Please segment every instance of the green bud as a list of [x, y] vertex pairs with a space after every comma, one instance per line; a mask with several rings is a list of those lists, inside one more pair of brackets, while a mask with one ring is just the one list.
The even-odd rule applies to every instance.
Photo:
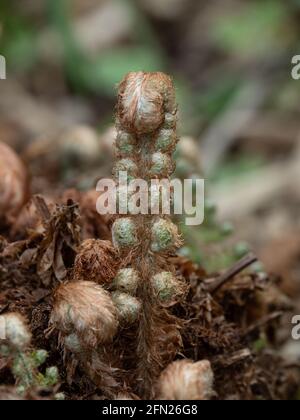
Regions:
[[34, 373], [34, 369], [35, 367], [33, 361], [27, 356], [23, 353], [19, 353], [14, 359], [13, 361], [12, 368], [12, 372], [15, 378], [17, 378], [20, 382], [20, 383], [26, 387], [29, 387], [33, 385], [35, 375]]
[[14, 358], [12, 366], [12, 371], [13, 375], [17, 378], [21, 378], [23, 376], [24, 372], [24, 364], [23, 359], [19, 356], [18, 356]]
[[137, 245], [138, 242], [137, 237], [136, 227], [134, 221], [129, 218], [120, 218], [115, 221], [112, 227], [112, 233], [113, 243], [115, 247], [119, 249], [131, 247]]
[[136, 298], [126, 293], [117, 291], [112, 293], [112, 299], [117, 309], [119, 316], [120, 320], [126, 323], [131, 323], [135, 322], [138, 318], [141, 310], [141, 302]]
[[57, 400], [65, 400], [65, 394], [63, 393], [57, 393], [54, 395], [54, 399]]
[[163, 129], [159, 132], [159, 134], [155, 142], [155, 149], [156, 151], [165, 152], [173, 149], [176, 144], [176, 135], [173, 130]]
[[175, 127], [177, 120], [177, 116], [171, 113], [167, 113], [166, 112], [165, 117], [164, 127], [168, 129], [173, 129]]
[[56, 385], [59, 380], [59, 375], [58, 368], [55, 366], [53, 366], [46, 369], [45, 378], [45, 385], [48, 386], [52, 386]]
[[76, 354], [81, 353], [82, 349], [78, 336], [74, 333], [65, 337], [64, 342], [66, 348], [70, 351]]
[[161, 272], [152, 277], [151, 280], [152, 286], [155, 292], [158, 296], [160, 300], [164, 302], [169, 301], [177, 295], [180, 288], [179, 283], [171, 272]]
[[26, 390], [26, 386], [22, 385], [18, 385], [16, 389], [17, 394], [21, 396], [25, 394]]
[[31, 356], [33, 362], [36, 367], [38, 367], [44, 363], [45, 363], [46, 359], [47, 359], [48, 355], [47, 351], [40, 349], [42, 350], [37, 350], [32, 353]]
[[129, 214], [130, 212], [130, 208], [129, 210], [130, 204], [130, 200], [133, 194], [133, 192], [128, 189], [128, 186], [118, 186], [117, 189], [116, 201], [119, 211], [121, 208], [124, 213], [125, 211], [126, 210]]
[[170, 220], [160, 219], [154, 223], [152, 227], [152, 239], [151, 250], [154, 252], [162, 252], [167, 251], [178, 245], [178, 234], [177, 227]]
[[138, 285], [139, 280], [139, 276], [136, 270], [132, 268], [126, 268], [119, 270], [119, 271], [113, 282], [113, 287], [118, 290], [124, 292], [128, 293], [131, 295], [135, 295]]
[[152, 159], [152, 165], [150, 170], [150, 174], [153, 176], [163, 177], [167, 176], [171, 174], [173, 170], [173, 163], [171, 158], [169, 155], [159, 152], [157, 152], [152, 155], [151, 161]]
[[129, 133], [122, 131], [120, 131], [117, 136], [116, 143], [116, 145], [120, 154], [124, 156], [130, 156], [134, 154], [135, 150], [135, 143], [134, 139]]
[[124, 158], [124, 159], [119, 160], [116, 164], [114, 168], [114, 172], [117, 177], [120, 171], [128, 172], [128, 176], [135, 176], [135, 173], [136, 175], [138, 169], [136, 164], [133, 160], [128, 158]]
[[8, 343], [12, 346], [18, 349], [24, 349], [30, 345], [31, 339], [31, 333], [30, 333], [25, 320], [22, 316], [16, 313], [8, 313], [1, 316], [4, 322], [5, 328], [5, 336]]

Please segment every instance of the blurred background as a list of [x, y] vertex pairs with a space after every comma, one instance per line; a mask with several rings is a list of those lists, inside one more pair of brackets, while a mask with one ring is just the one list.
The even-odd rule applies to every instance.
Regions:
[[181, 222], [186, 244], [181, 253], [200, 263], [210, 272], [226, 267], [253, 248], [263, 262], [255, 266], [258, 271], [271, 271], [283, 276], [287, 293], [292, 295], [300, 283], [300, 189], [298, 183], [300, 176], [300, 83], [291, 78], [292, 57], [300, 52], [300, 0], [23, 0], [0, 0], [0, 52], [7, 60], [7, 79], [0, 82], [0, 141], [8, 143], [21, 154], [31, 171], [33, 192], [48, 195], [54, 190], [72, 188], [84, 190], [92, 189], [99, 178], [110, 174], [112, 164], [114, 131], [113, 126], [117, 84], [129, 70], [164, 71], [174, 76], [180, 111], [179, 133], [182, 138], [177, 151], [177, 177], [205, 176], [206, 181], [206, 219], [203, 227], [189, 229]]

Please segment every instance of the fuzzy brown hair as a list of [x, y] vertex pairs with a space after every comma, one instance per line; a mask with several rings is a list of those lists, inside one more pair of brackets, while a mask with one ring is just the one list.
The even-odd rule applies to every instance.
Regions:
[[206, 360], [200, 361], [195, 363], [189, 360], [178, 360], [178, 361], [171, 363], [162, 373], [157, 384], [157, 398], [165, 400], [209, 400], [213, 394], [212, 385], [213, 387], [213, 373], [211, 367], [210, 362]]
[[94, 239], [87, 239], [81, 243], [76, 256], [74, 270], [74, 278], [78, 280], [94, 281], [99, 284], [109, 284], [114, 278], [116, 274], [116, 269], [118, 262], [117, 252], [109, 241], [106, 241]]
[[54, 294], [55, 301], [51, 317], [50, 323], [65, 336], [75, 333], [81, 342], [87, 347], [93, 348], [100, 343], [110, 342], [117, 332], [118, 324], [116, 310], [109, 293], [96, 283], [85, 281], [76, 281], [63, 284], [58, 287]]

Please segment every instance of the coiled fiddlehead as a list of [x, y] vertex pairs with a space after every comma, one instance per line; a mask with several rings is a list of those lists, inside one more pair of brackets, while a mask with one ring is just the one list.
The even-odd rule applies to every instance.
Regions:
[[[137, 391], [143, 398], [151, 398], [153, 394], [153, 383], [167, 364], [173, 360], [181, 345], [180, 321], [166, 309], [172, 305], [184, 290], [185, 286], [176, 276], [175, 269], [169, 262], [169, 256], [174, 253], [181, 242], [176, 225], [172, 223], [168, 215], [162, 214], [151, 214], [149, 200], [149, 212], [145, 214], [130, 214], [130, 205], [128, 205], [129, 214], [117, 218], [112, 227], [113, 242], [126, 264], [127, 271], [123, 269], [117, 276], [116, 285], [121, 284], [122, 302], [126, 301], [124, 294], [133, 295], [139, 300], [141, 308], [139, 313], [136, 350], [137, 362], [135, 380], [137, 384]], [[175, 90], [171, 78], [163, 73], [150, 73], [139, 72], [128, 74], [119, 85], [116, 123], [117, 127], [116, 150], [117, 159], [113, 171], [117, 180], [121, 171], [127, 171], [129, 181], [135, 178], [146, 180], [150, 191], [151, 179], [163, 180], [170, 177], [175, 169], [173, 155], [177, 141], [176, 127], [177, 121], [177, 106], [175, 100]], [[122, 199], [120, 194], [119, 203]]]

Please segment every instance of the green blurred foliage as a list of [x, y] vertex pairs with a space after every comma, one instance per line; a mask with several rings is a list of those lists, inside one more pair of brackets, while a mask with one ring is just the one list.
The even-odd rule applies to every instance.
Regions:
[[139, 41], [131, 46], [118, 47], [101, 52], [101, 56], [91, 58], [82, 51], [74, 35], [70, 15], [69, 5], [67, 0], [48, 0], [49, 17], [52, 24], [61, 36], [62, 41], [64, 48], [64, 57], [67, 76], [72, 83], [74, 88], [79, 91], [83, 91], [101, 92], [109, 96], [114, 96], [115, 92], [114, 87], [124, 76], [127, 72], [138, 70], [153, 71], [166, 68], [166, 64], [162, 52], [153, 38], [153, 33], [150, 32], [149, 27], [145, 21], [133, 6], [132, 2], [125, 0], [127, 5], [131, 10], [132, 17], [137, 34], [139, 34]]
[[223, 163], [219, 166], [217, 170], [212, 176], [212, 180], [215, 184], [222, 185], [227, 185], [237, 179], [241, 180], [241, 179], [250, 177], [248, 176], [254, 173], [265, 166], [266, 162], [264, 158], [265, 157], [254, 154], [240, 154], [239, 156]]
[[36, 37], [36, 30], [30, 22], [29, 22], [23, 17], [17, 11], [13, 10], [13, 6], [9, 0], [2, 0], [0, 4], [0, 13], [2, 30], [2, 34], [0, 38], [0, 45], [1, 53], [5, 55], [9, 67], [18, 73], [22, 73], [32, 69], [37, 60]]
[[85, 61], [79, 66], [80, 72], [78, 74], [78, 65], [76, 73], [77, 77], [76, 84], [83, 85], [83, 88], [94, 91], [101, 91], [110, 96], [115, 95], [114, 86], [123, 78], [125, 74], [131, 71], [138, 71], [142, 69], [149, 71], [155, 71], [159, 68], [164, 68], [161, 58], [154, 50], [143, 47], [125, 47], [121, 48], [116, 48], [102, 53], [100, 57], [92, 61]]
[[250, 245], [245, 242], [239, 242], [234, 245], [228, 245], [228, 241], [234, 232], [234, 227], [229, 221], [222, 223], [219, 222], [217, 216], [217, 209], [213, 202], [207, 198], [205, 201], [205, 220], [203, 225], [194, 227], [188, 226], [182, 221], [180, 224], [180, 229], [185, 241], [185, 247], [180, 250], [181, 255], [188, 257], [196, 263], [200, 264], [205, 268], [208, 273], [216, 272], [225, 267], [229, 266], [243, 257], [251, 250]]
[[217, 18], [214, 26], [212, 26], [212, 35], [221, 48], [236, 54], [242, 57], [257, 56], [277, 53], [281, 48], [286, 47], [293, 32], [288, 30], [286, 25], [289, 14], [288, 5], [284, 2], [280, 0], [271, 0], [257, 1], [257, 0], [246, 3], [236, 10], [230, 10], [228, 14]]

